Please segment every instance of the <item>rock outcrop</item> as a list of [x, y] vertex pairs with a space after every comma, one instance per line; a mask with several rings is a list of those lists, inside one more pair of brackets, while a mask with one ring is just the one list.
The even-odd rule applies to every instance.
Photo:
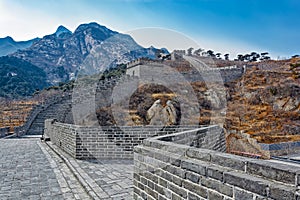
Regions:
[[163, 105], [161, 100], [159, 99], [158, 101], [157, 99], [147, 112], [147, 121], [148, 121], [150, 125], [163, 125], [161, 126], [168, 125], [173, 125], [176, 123], [178, 115], [177, 114], [176, 109], [172, 103], [172, 101], [168, 100], [165, 106]]

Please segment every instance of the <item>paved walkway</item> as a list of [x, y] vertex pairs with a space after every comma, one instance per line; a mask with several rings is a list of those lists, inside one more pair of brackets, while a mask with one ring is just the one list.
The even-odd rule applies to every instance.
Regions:
[[97, 184], [105, 193], [107, 198], [118, 199], [132, 199], [133, 195], [133, 161], [111, 160], [102, 160], [100, 161], [77, 161], [79, 165]]
[[0, 145], [1, 149], [0, 154], [0, 199], [63, 199], [63, 197], [61, 189], [53, 169], [38, 144], [38, 139], [7, 139], [5, 140], [0, 140]]
[[132, 196], [133, 185], [132, 181], [133, 165], [133, 161], [112, 160], [96, 161], [82, 161], [74, 159], [50, 143], [41, 142], [38, 138], [23, 138], [21, 139], [1, 139], [0, 142], [0, 199], [23, 199], [73, 199], [122, 199], [126, 200], [133, 199]]

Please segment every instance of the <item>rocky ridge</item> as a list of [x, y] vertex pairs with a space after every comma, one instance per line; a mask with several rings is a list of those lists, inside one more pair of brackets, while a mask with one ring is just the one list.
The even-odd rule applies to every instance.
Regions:
[[55, 33], [45, 36], [30, 47], [16, 52], [10, 55], [28, 61], [44, 70], [46, 72], [49, 84], [55, 84], [73, 79], [76, 75], [81, 73], [86, 74], [91, 74], [98, 73], [110, 67], [114, 67], [119, 63], [125, 63], [140, 57], [148, 57], [153, 58], [157, 49], [153, 48], [146, 49], [137, 44], [131, 37], [131, 36], [113, 31], [94, 22], [80, 25], [73, 33], [64, 27], [60, 25]]

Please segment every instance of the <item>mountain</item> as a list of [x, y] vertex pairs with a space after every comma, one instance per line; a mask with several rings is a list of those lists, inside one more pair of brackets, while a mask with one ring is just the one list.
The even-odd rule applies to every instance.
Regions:
[[36, 89], [42, 89], [48, 85], [46, 81], [46, 75], [44, 71], [36, 66], [35, 66], [30, 63], [18, 58], [12, 57], [4, 56], [0, 58], [0, 97], [11, 98], [16, 98], [20, 97], [29, 96], [33, 94]]
[[33, 44], [33, 43], [39, 40], [39, 38], [31, 39], [33, 40], [23, 41], [19, 41], [21, 42], [14, 41], [14, 39], [8, 36], [4, 38], [0, 38], [0, 56], [5, 56], [12, 53], [17, 52], [15, 51], [25, 49], [29, 47]]
[[56, 32], [50, 35], [45, 36], [30, 47], [26, 49], [17, 51], [11, 55], [28, 61], [44, 70], [46, 72], [49, 83], [54, 84], [67, 81], [75, 77], [79, 73], [91, 74], [100, 72], [117, 64], [124, 63], [135, 59], [139, 57], [145, 57], [154, 58], [156, 49], [152, 48], [146, 49], [137, 44], [131, 36], [113, 31], [94, 22], [91, 23], [79, 25], [73, 33], [64, 27], [63, 26], [59, 26]]
[[55, 33], [56, 37], [64, 38], [65, 37], [72, 34], [72, 32], [65, 27], [61, 25], [57, 28], [57, 29]]

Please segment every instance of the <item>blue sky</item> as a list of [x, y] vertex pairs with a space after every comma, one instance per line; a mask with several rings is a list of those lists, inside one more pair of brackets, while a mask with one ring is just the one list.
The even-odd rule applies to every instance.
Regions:
[[[75, 0], [49, 0], [45, 1], [35, 0], [0, 0], [0, 37], [11, 36], [17, 40], [24, 40], [49, 34], [54, 32], [58, 25], [62, 24], [72, 31], [81, 23], [85, 23], [95, 21], [112, 29], [120, 32], [124, 32], [145, 27], [158, 27], [170, 30], [175, 30], [193, 39], [199, 46], [204, 48], [231, 54], [251, 52], [252, 51], [269, 51], [275, 59], [278, 56], [289, 56], [300, 53], [300, 0], [202, 0], [196, 0], [192, 1], [184, 0]], [[143, 46], [143, 41], [139, 41]]]

